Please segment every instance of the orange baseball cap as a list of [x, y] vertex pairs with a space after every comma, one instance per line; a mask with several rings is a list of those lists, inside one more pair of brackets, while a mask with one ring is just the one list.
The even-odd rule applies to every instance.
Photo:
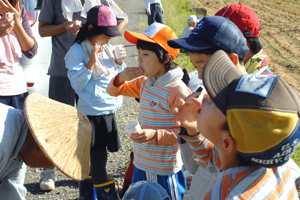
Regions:
[[128, 31], [125, 31], [124, 36], [127, 41], [131, 43], [136, 44], [138, 40], [141, 40], [152, 43], [156, 43], [164, 49], [175, 59], [176, 57], [179, 53], [179, 49], [177, 49], [170, 47], [167, 43], [168, 40], [177, 39], [177, 37], [174, 31], [170, 28], [164, 24], [158, 23], [153, 23], [140, 33]]

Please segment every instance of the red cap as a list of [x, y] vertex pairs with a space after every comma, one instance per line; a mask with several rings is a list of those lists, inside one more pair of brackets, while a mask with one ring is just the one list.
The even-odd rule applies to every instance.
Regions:
[[221, 16], [227, 18], [237, 25], [245, 37], [258, 37], [260, 34], [260, 23], [258, 18], [255, 12], [248, 7], [244, 5], [241, 3], [237, 4], [234, 4], [228, 5], [223, 8], [214, 15], [217, 16]]

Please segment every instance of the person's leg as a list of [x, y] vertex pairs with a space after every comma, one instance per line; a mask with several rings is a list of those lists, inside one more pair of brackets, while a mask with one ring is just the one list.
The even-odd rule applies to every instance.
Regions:
[[164, 24], [163, 16], [162, 11], [160, 5], [155, 5], [156, 14], [155, 17], [155, 21], [160, 23]]
[[[49, 98], [69, 105], [74, 106], [75, 100], [75, 92], [73, 88], [71, 86], [70, 82], [68, 78], [50, 76], [49, 85]], [[54, 168], [49, 168], [51, 169], [44, 169], [40, 176], [40, 189], [43, 190], [51, 190], [55, 189], [55, 175]]]
[[60, 102], [63, 103], [74, 106], [74, 104], [76, 100], [75, 96], [75, 92], [71, 85], [71, 84], [68, 78], [60, 77], [56, 77], [52, 76], [50, 77], [49, 88], [49, 98]]
[[96, 192], [98, 199], [112, 199], [116, 197], [115, 188], [115, 179], [108, 179], [106, 170], [107, 156], [107, 148], [111, 152], [117, 151], [120, 147], [118, 136], [117, 127], [115, 119], [114, 114], [109, 115], [93, 116], [87, 116], [91, 122], [93, 129], [93, 139], [92, 143], [90, 156], [91, 164], [91, 173], [92, 179]]
[[167, 176], [158, 176], [158, 183], [163, 186], [163, 187], [168, 193], [172, 200], [181, 200], [184, 196], [186, 188], [185, 176], [183, 170], [180, 170], [180, 171], [175, 174], [174, 174]]
[[155, 8], [153, 4], [151, 4], [150, 7], [151, 14], [152, 15], [148, 16], [148, 26], [155, 22], [155, 17], [154, 19], [155, 16], [155, 12], [154, 14], [155, 10], [154, 8]]
[[26, 187], [24, 187], [24, 183], [26, 170], [27, 167], [25, 163], [21, 161], [21, 162], [17, 160], [13, 160], [13, 164], [11, 165], [13, 169], [9, 169], [10, 171], [11, 172], [4, 177], [2, 177], [0, 191], [0, 200], [4, 200], [26, 199], [25, 198], [27, 191]]

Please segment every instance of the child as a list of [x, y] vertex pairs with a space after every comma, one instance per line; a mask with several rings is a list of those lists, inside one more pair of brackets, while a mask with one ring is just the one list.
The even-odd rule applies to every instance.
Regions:
[[181, 80], [183, 74], [182, 69], [173, 62], [179, 51], [168, 46], [167, 40], [177, 38], [173, 30], [164, 24], [154, 23], [140, 33], [125, 31], [124, 35], [126, 40], [137, 45], [138, 54], [139, 67], [127, 68], [113, 79], [108, 86], [107, 91], [110, 95], [116, 96], [121, 95], [140, 98], [141, 109], [139, 115], [139, 120], [142, 130], [131, 134], [130, 138], [136, 143], [134, 153], [134, 172], [132, 182], [147, 180], [157, 182], [165, 188], [172, 199], [182, 199], [186, 186], [182, 169], [182, 164], [177, 138], [180, 128], [173, 125], [173, 121], [176, 117], [168, 111], [178, 97], [184, 98], [191, 93], [187, 86]]
[[251, 74], [243, 75], [232, 62], [224, 51], [220, 50], [211, 56], [204, 67], [203, 74], [203, 82], [208, 94], [201, 103], [198, 99], [193, 99], [194, 103], [198, 105], [198, 114], [197, 127], [200, 132], [181, 136], [188, 142], [196, 155], [214, 162], [216, 157], [220, 157], [221, 169], [216, 182], [211, 190], [206, 194], [205, 199], [298, 199], [298, 197], [288, 161], [300, 142], [299, 116], [300, 100], [298, 93], [278, 76], [261, 77]]
[[[98, 199], [114, 198], [114, 180], [108, 180], [106, 171], [107, 151], [114, 152], [118, 151], [120, 147], [117, 126], [115, 118], [115, 113], [121, 105], [122, 99], [113, 97], [106, 93], [106, 88], [111, 79], [125, 68], [125, 64], [123, 60], [125, 56], [125, 49], [122, 50], [122, 58], [116, 59], [113, 53], [113, 46], [108, 43], [112, 37], [122, 35], [117, 27], [116, 18], [109, 7], [103, 5], [97, 6], [90, 9], [87, 14], [87, 21], [82, 27], [76, 37], [75, 43], [68, 52], [65, 58], [68, 75], [72, 86], [80, 98], [77, 107], [86, 114], [93, 125], [94, 133], [92, 142], [90, 158], [91, 162], [91, 172], [92, 180], [97, 192]], [[92, 186], [87, 186], [91, 181], [86, 180], [79, 183], [80, 198], [91, 198], [93, 194], [93, 190]], [[108, 187], [113, 188], [108, 193], [104, 190]], [[84, 191], [84, 188], [89, 191]]]
[[170, 198], [167, 192], [162, 186], [155, 182], [151, 181], [137, 181], [139, 182], [132, 183], [124, 195], [125, 196], [121, 199], [124, 200], [140, 199], [145, 200], [170, 200]]
[[181, 35], [181, 39], [182, 38], [188, 37], [193, 29], [195, 28], [197, 24], [200, 20], [198, 20], [196, 15], [190, 15], [187, 20], [187, 24], [188, 24], [183, 30]]
[[246, 70], [249, 73], [260, 75], [272, 75], [271, 71], [268, 67], [269, 62], [269, 58], [263, 50], [263, 46], [259, 36], [261, 31], [259, 19], [255, 12], [251, 9], [241, 3], [237, 3], [239, 4], [234, 4], [228, 5], [223, 8], [216, 13], [215, 16], [221, 16], [226, 18], [230, 20], [237, 25], [246, 39], [247, 46], [249, 47], [249, 51], [248, 51], [244, 60]]

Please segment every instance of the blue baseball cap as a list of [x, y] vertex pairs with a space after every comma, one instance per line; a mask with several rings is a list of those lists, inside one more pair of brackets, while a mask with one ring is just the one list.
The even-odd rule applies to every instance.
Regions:
[[151, 181], [137, 181], [139, 182], [132, 183], [127, 190], [122, 199], [123, 200], [169, 200], [171, 199], [168, 194], [166, 190], [159, 184], [155, 182]]
[[246, 44], [245, 39], [243, 35], [239, 29], [234, 23], [227, 19], [223, 17], [217, 16], [207, 16], [202, 19], [192, 31], [189, 36], [190, 37], [171, 40], [167, 41], [169, 46], [175, 48], [183, 48], [189, 51], [200, 51], [218, 47], [228, 53], [237, 53], [238, 57], [244, 60], [245, 56], [249, 49]]

